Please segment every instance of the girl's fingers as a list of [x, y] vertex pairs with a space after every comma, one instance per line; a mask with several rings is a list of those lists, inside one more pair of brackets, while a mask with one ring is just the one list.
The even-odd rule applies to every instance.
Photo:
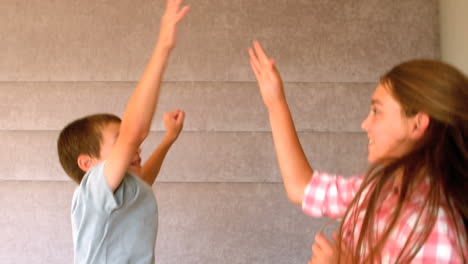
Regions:
[[269, 64], [269, 59], [268, 57], [263, 50], [263, 49], [258, 41], [254, 41], [253, 46], [254, 44], [255, 51], [258, 57], [261, 64], [266, 65], [264, 64]]
[[337, 232], [333, 232], [332, 235], [332, 237], [335, 243], [338, 241], [338, 233]]
[[254, 54], [252, 49], [249, 49], [250, 58], [250, 62], [253, 70], [254, 70], [254, 72], [258, 79], [259, 75], [260, 77], [261, 70], [261, 66], [258, 61], [255, 54]]
[[181, 4], [182, 0], [168, 0], [166, 3], [166, 10], [172, 12], [177, 12], [178, 8]]
[[252, 60], [253, 59], [258, 60], [258, 59], [255, 53], [251, 47], [250, 49], [249, 47], [248, 52]]
[[258, 81], [261, 75], [261, 66], [256, 55], [252, 49], [253, 48], [249, 48], [248, 51], [248, 52], [250, 56], [250, 63], [255, 75], [257, 79]]
[[323, 234], [320, 233], [315, 236], [316, 243], [320, 246], [319, 247], [323, 249], [325, 248], [332, 249], [333, 247], [332, 243], [329, 241], [328, 240]]
[[316, 243], [315, 242], [312, 246], [312, 249], [313, 255], [317, 255], [321, 253], [322, 249], [319, 247], [321, 246]]
[[178, 22], [183, 19], [188, 12], [190, 8], [190, 6], [186, 5], [188, 6], [185, 6], [177, 13], [176, 20]]
[[261, 67], [260, 63], [257, 56], [253, 50], [251, 49], [253, 48], [249, 48], [249, 50], [248, 50], [251, 60], [255, 65], [257, 70], [260, 71]]
[[269, 60], [270, 65], [274, 66], [275, 64], [275, 60], [271, 58]]
[[250, 61], [251, 67], [258, 81], [259, 80], [260, 80], [261, 75], [259, 70], [257, 69], [255, 64], [253, 60], [251, 59]]

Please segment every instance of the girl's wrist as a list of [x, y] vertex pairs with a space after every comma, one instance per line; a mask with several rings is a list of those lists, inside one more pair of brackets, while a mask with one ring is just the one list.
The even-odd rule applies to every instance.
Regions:
[[276, 100], [269, 102], [269, 104], [267, 105], [267, 109], [269, 113], [270, 114], [274, 114], [278, 112], [290, 111], [286, 100], [284, 97], [281, 99]]

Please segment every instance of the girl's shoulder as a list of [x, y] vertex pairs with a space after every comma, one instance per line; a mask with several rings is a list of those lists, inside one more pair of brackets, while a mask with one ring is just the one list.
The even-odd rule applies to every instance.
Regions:
[[446, 202], [442, 201], [438, 206], [431, 208], [427, 207], [427, 195], [430, 186], [428, 181], [423, 181], [415, 190], [408, 200], [402, 212], [396, 234], [396, 240], [409, 243], [425, 233], [427, 238], [416, 255], [415, 259], [415, 263], [421, 263], [417, 260], [424, 260], [424, 264], [426, 260], [434, 260], [429, 263], [463, 263], [461, 255], [468, 259], [467, 241], [468, 237], [464, 225], [462, 217], [456, 212], [451, 213]]

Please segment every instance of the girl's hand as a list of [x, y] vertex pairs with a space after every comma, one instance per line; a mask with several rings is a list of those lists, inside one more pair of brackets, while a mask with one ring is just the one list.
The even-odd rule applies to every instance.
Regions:
[[334, 242], [329, 241], [322, 233], [318, 233], [315, 237], [315, 242], [312, 246], [312, 257], [308, 264], [318, 264], [320, 263], [333, 264], [337, 263], [337, 249]]
[[189, 10], [189, 6], [182, 6], [183, 0], [167, 0], [166, 9], [162, 17], [159, 36], [158, 43], [159, 44], [166, 48], [171, 49], [175, 46], [176, 32], [176, 26], [185, 16]]
[[182, 110], [178, 109], [170, 112], [166, 112], [163, 117], [163, 120], [167, 131], [166, 133], [166, 137], [172, 142], [173, 142], [177, 139], [179, 135], [182, 130], [185, 116], [185, 112]]
[[255, 51], [251, 48], [249, 48], [250, 61], [252, 69], [256, 77], [264, 103], [269, 110], [278, 102], [285, 102], [285, 98], [283, 88], [281, 77], [274, 64], [275, 64], [274, 60], [268, 57], [263, 50], [260, 44], [255, 40], [253, 44]]
[[[333, 241], [329, 241], [322, 233], [318, 233], [315, 238], [315, 242], [312, 246], [312, 257], [308, 264], [317, 264], [321, 263], [332, 264], [338, 264], [338, 255], [337, 238], [337, 233], [332, 233]], [[351, 256], [346, 248], [346, 245], [342, 243], [340, 261], [340, 263], [351, 263]]]

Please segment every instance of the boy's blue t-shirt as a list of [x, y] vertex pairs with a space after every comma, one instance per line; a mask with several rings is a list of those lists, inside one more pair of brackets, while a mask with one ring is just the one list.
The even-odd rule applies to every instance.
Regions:
[[95, 166], [84, 176], [80, 185], [74, 192], [72, 207], [72, 228], [74, 244], [75, 264], [82, 263], [89, 264], [93, 263], [100, 264], [136, 263], [140, 264], [154, 263], [154, 251], [156, 239], [158, 219], [157, 204], [151, 186], [129, 173], [126, 174], [121, 184], [113, 194], [110, 189], [104, 175], [104, 162]]

